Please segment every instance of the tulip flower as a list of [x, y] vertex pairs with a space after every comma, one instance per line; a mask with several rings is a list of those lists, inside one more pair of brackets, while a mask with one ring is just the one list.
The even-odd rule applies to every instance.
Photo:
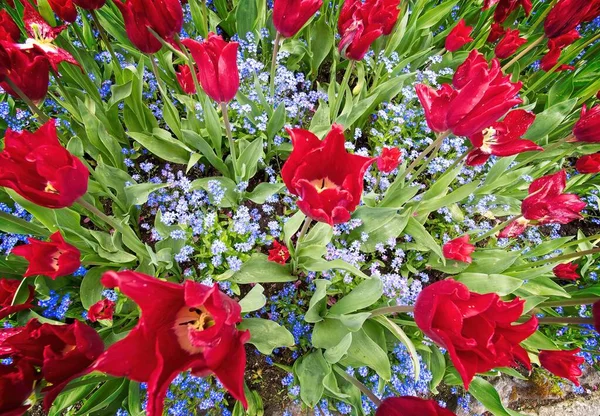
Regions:
[[449, 131], [458, 136], [472, 136], [483, 131], [504, 115], [514, 106], [521, 103], [521, 99], [516, 96], [522, 86], [522, 82], [512, 83], [509, 76], [504, 76], [501, 70], [499, 60], [493, 59], [490, 65], [477, 50], [472, 50], [465, 62], [458, 67], [454, 75], [452, 85], [443, 84], [438, 91], [421, 83], [416, 86], [416, 91], [419, 99], [424, 108], [427, 122], [430, 129], [438, 133], [445, 133]]
[[24, 360], [41, 369], [41, 374], [48, 384], [42, 391], [45, 395], [44, 400], [44, 408], [47, 412], [55, 399], [70, 381], [86, 374], [91, 370], [91, 366], [104, 350], [103, 341], [95, 330], [79, 321], [66, 325], [54, 325], [46, 323], [42, 324], [34, 318], [24, 327], [7, 337], [2, 337], [0, 343], [0, 351], [10, 350], [11, 359]]
[[444, 244], [443, 249], [443, 254], [445, 258], [449, 259], [468, 263], [472, 263], [471, 253], [475, 252], [475, 246], [469, 243], [470, 239], [469, 235], [463, 235]]
[[36, 377], [34, 369], [29, 362], [22, 360], [17, 361], [7, 365], [0, 365], [0, 414], [7, 416], [17, 416], [22, 415], [29, 409], [30, 405], [24, 404], [29, 398], [33, 392], [33, 388]]
[[18, 133], [8, 129], [4, 141], [5, 148], [0, 154], [0, 185], [12, 189], [26, 199], [38, 205], [50, 208], [62, 208], [70, 206], [87, 191], [89, 172], [80, 160], [67, 151], [60, 143], [57, 136], [55, 122], [51, 120], [38, 129], [35, 133], [25, 131]]
[[373, 42], [383, 35], [389, 35], [396, 23], [399, 15], [399, 6], [400, 0], [366, 0], [364, 3], [360, 0], [345, 0], [341, 10], [338, 22], [338, 29], [341, 39], [338, 47], [341, 55], [348, 59], [357, 61], [363, 59]]
[[127, 0], [124, 4], [119, 0], [114, 3], [120, 10], [124, 20], [126, 32], [132, 44], [142, 52], [151, 54], [160, 50], [162, 46], [161, 42], [151, 33], [149, 29], [154, 31], [161, 37], [166, 40], [170, 40], [181, 31], [183, 23], [183, 10], [179, 0]]
[[443, 408], [434, 400], [428, 400], [417, 397], [409, 396], [404, 396], [402, 397], [392, 397], [385, 399], [377, 409], [375, 416], [456, 416], [454, 413], [447, 409]]
[[559, 0], [550, 11], [545, 20], [544, 25], [545, 34], [550, 39], [558, 37], [567, 33], [573, 30], [583, 22], [592, 20], [600, 14], [600, 1], [596, 0]]
[[88, 311], [87, 317], [91, 322], [95, 322], [99, 320], [112, 320], [116, 306], [115, 302], [108, 299], [103, 299], [90, 307]]
[[274, 240], [272, 244], [273, 249], [269, 250], [268, 261], [275, 262], [281, 264], [285, 264], [290, 256], [289, 251], [285, 245], [283, 245], [276, 240]]
[[206, 93], [214, 100], [220, 103], [229, 102], [235, 97], [239, 87], [239, 73], [237, 63], [237, 56], [238, 42], [225, 42], [221, 37], [210, 32], [206, 41], [200, 42], [195, 41], [191, 39], [184, 39], [182, 42], [190, 51], [198, 67], [198, 76], [200, 84]]
[[530, 221], [522, 217], [521, 217], [511, 222], [508, 226], [507, 226], [498, 234], [498, 238], [513, 238], [518, 236], [522, 234], [530, 223]]
[[301, 129], [288, 129], [293, 145], [293, 150], [282, 169], [282, 177], [290, 193], [299, 197], [298, 206], [305, 215], [317, 221], [325, 222], [331, 225], [347, 222], [358, 205], [361, 199], [365, 172], [375, 159], [348, 153], [345, 147], [345, 140], [342, 126], [334, 124], [331, 130], [323, 141], [309, 131]]
[[553, 270], [554, 276], [561, 279], [570, 280], [576, 280], [580, 278], [580, 276], [577, 272], [578, 265], [574, 263], [568, 263], [566, 264], [560, 264], [554, 267]]
[[[553, 40], [549, 40], [548, 44], [549, 50], [544, 57], [540, 60], [540, 67], [543, 71], [548, 72], [552, 70], [558, 63], [561, 53], [561, 49]], [[556, 68], [555, 71], [557, 72], [570, 70], [574, 70], [575, 66], [563, 64]]]
[[504, 23], [509, 16], [521, 5], [527, 17], [530, 14], [533, 6], [531, 0], [485, 0], [483, 9], [485, 10], [496, 4], [498, 4], [495, 10], [494, 15], [494, 21], [497, 23]]
[[28, 298], [24, 303], [13, 305], [14, 298], [21, 284], [21, 280], [14, 280], [3, 278], [0, 281], [0, 319], [3, 319], [14, 313], [32, 308], [33, 307], [32, 302], [34, 299], [35, 291], [33, 286], [28, 286], [29, 294]]
[[600, 153], [594, 153], [596, 154], [587, 155], [582, 157], [578, 159], [575, 166], [579, 173], [586, 174], [600, 173]]
[[450, 32], [446, 38], [445, 43], [445, 47], [448, 51], [453, 52], [459, 49], [468, 43], [472, 42], [474, 40], [470, 36], [474, 27], [467, 26], [464, 19], [461, 19], [458, 23]]
[[474, 148], [467, 156], [466, 164], [470, 166], [482, 165], [489, 159], [490, 155], [502, 157], [510, 156], [529, 151], [539, 151], [544, 149], [535, 143], [521, 138], [526, 132], [535, 120], [535, 114], [522, 110], [513, 110], [507, 114], [502, 121], [494, 123], [489, 127], [469, 138]]
[[518, 29], [513, 30], [509, 28], [505, 33], [503, 37], [497, 45], [495, 49], [495, 54], [497, 58], [501, 59], [505, 59], [514, 54], [523, 44], [527, 43], [527, 39], [520, 37], [520, 33]]
[[580, 212], [586, 207], [586, 203], [580, 199], [577, 195], [563, 193], [566, 187], [566, 174], [564, 169], [554, 174], [548, 175], [533, 181], [529, 188], [529, 196], [523, 200], [521, 209], [524, 218], [528, 220], [535, 220], [540, 224], [548, 224], [553, 223], [566, 224], [574, 220], [582, 218]]
[[585, 361], [583, 357], [575, 355], [581, 351], [580, 347], [572, 350], [553, 351], [547, 350], [540, 351], [539, 358], [540, 364], [547, 370], [559, 377], [570, 380], [572, 382], [577, 386], [581, 386], [578, 379], [583, 373], [580, 367]]
[[0, 10], [0, 41], [14, 42], [18, 42], [21, 36], [21, 33], [19, 28], [11, 17], [6, 10]]
[[244, 371], [246, 360], [244, 344], [249, 338], [249, 333], [238, 331], [235, 326], [241, 319], [241, 308], [239, 304], [220, 292], [217, 285], [210, 287], [188, 280], [182, 285], [164, 281], [137, 272], [126, 271], [118, 273], [106, 272], [100, 281], [108, 288], [118, 287], [123, 294], [131, 298], [141, 309], [141, 316], [137, 324], [126, 337], [110, 346], [97, 361], [93, 369], [119, 377], [127, 377], [132, 380], [148, 383], [148, 402], [146, 411], [148, 416], [162, 416], [164, 406], [163, 402], [168, 388], [174, 378], [180, 373], [191, 369], [194, 375], [204, 376], [214, 373], [231, 395], [247, 406], [244, 391]]
[[273, 22], [276, 29], [282, 36], [288, 38], [294, 36], [322, 6], [323, 0], [275, 0], [273, 8]]
[[25, 96], [35, 103], [43, 102], [48, 90], [50, 63], [46, 56], [35, 50], [22, 50], [15, 46], [0, 41], [0, 85], [8, 94], [17, 99], [22, 98], [9, 84], [8, 80], [18, 87]]
[[75, 5], [73, 4], [73, 0], [47, 0], [49, 5], [56, 15], [61, 19], [67, 22], [72, 23], [77, 19], [77, 11]]
[[[176, 77], [179, 84], [184, 92], [189, 95], [196, 93], [196, 90], [191, 69], [188, 65], [180, 65], [179, 70], [176, 74]], [[200, 77], [198, 74], [198, 78]]]
[[493, 23], [491, 27], [491, 28], [490, 32], [486, 41], [490, 43], [492, 43], [502, 38], [506, 31], [501, 24], [497, 23]]
[[419, 328], [438, 345], [447, 350], [454, 365], [462, 379], [466, 390], [476, 373], [484, 373], [494, 368], [513, 366], [517, 360], [530, 370], [531, 364], [527, 353], [519, 344], [535, 332], [538, 325], [537, 318], [533, 317], [524, 323], [515, 325], [523, 313], [525, 300], [516, 298], [509, 302], [502, 301], [496, 293], [480, 294], [471, 292], [464, 284], [450, 279], [434, 283], [424, 288], [417, 298], [414, 311], [415, 321]]
[[24, 277], [39, 275], [43, 275], [51, 278], [54, 280], [58, 277], [70, 275], [76, 271], [80, 266], [80, 253], [78, 249], [70, 244], [66, 243], [59, 230], [50, 236], [50, 242], [43, 242], [30, 237], [28, 240], [29, 244], [18, 246], [12, 249], [12, 254], [23, 257], [30, 263]]
[[600, 105], [595, 106], [589, 110], [584, 103], [580, 116], [580, 118], [574, 126], [573, 133], [577, 141], [591, 143], [600, 143]]
[[106, 1], [107, 0], [73, 0], [74, 3], [78, 6], [86, 10], [94, 10], [99, 9], [105, 5]]
[[401, 156], [402, 154], [399, 148], [390, 148], [384, 147], [381, 154], [377, 159], [377, 166], [380, 171], [384, 173], [390, 173], [400, 165], [401, 161]]

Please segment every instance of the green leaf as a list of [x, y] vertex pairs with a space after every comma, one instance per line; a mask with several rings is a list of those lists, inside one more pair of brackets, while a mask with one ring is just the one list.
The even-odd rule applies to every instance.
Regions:
[[329, 363], [334, 364], [341, 360], [342, 358], [347, 352], [352, 342], [352, 333], [347, 333], [337, 345], [326, 350], [324, 354], [324, 357]]
[[410, 217], [404, 230], [404, 233], [409, 235], [413, 237], [416, 242], [422, 245], [427, 248], [438, 256], [445, 263], [445, 259], [440, 246], [433, 238], [421, 223], [418, 222], [414, 217]]
[[303, 257], [299, 265], [310, 271], [318, 272], [322, 272], [327, 270], [340, 269], [345, 270], [359, 277], [366, 279], [370, 279], [371, 278], [354, 266], [340, 259], [328, 261], [322, 259], [318, 259]]
[[81, 283], [80, 294], [82, 305], [85, 309], [89, 309], [94, 304], [101, 300], [102, 300], [102, 293], [105, 288], [100, 281], [102, 275], [107, 269], [96, 267], [90, 269], [85, 275]]
[[428, 9], [428, 11], [418, 18], [416, 25], [418, 30], [424, 30], [432, 27], [437, 25], [443, 21], [448, 15], [452, 9], [458, 2], [458, 0], [448, 0], [434, 7]]
[[[150, 135], [145, 133], [137, 132], [128, 132], [128, 135], [159, 158], [175, 163], [182, 164], [187, 164], [190, 157], [191, 151], [189, 148], [173, 138], [168, 132], [160, 129], [154, 129], [154, 134]], [[167, 134], [162, 134], [163, 132]]]
[[342, 360], [342, 364], [346, 364], [354, 366], [361, 366], [365, 365], [373, 369], [384, 381], [389, 381], [391, 377], [391, 368], [387, 352], [383, 350], [379, 344], [369, 337], [363, 328], [358, 331], [353, 333], [352, 343], [348, 351], [348, 356]]
[[[205, 125], [212, 143], [212, 149], [220, 156], [222, 151], [222, 131], [221, 121], [217, 112], [213, 105], [212, 101], [206, 96], [202, 103], [205, 119]], [[200, 146], [199, 151], [204, 154], [204, 146]], [[188, 131], [188, 135], [193, 132]], [[207, 155], [204, 156], [208, 159]]]
[[408, 215], [400, 216], [395, 208], [388, 209], [380, 207], [374, 207], [360, 206], [353, 215], [353, 218], [361, 220], [361, 225], [352, 231], [350, 235], [350, 240], [359, 240], [364, 232], [368, 235], [368, 239], [361, 244], [361, 251], [371, 253], [375, 251], [377, 244], [387, 241], [391, 238], [395, 238], [401, 234], [405, 227], [409, 217]]
[[235, 15], [235, 20], [237, 24], [237, 32], [241, 39], [245, 39], [248, 32], [253, 32], [256, 27], [256, 24], [259, 17], [260, 5], [260, 0], [239, 0]]
[[556, 343], [541, 332], [537, 331], [528, 338], [521, 343], [525, 348], [533, 350], [560, 350]]
[[320, 400], [324, 391], [324, 379], [331, 371], [331, 367], [323, 356], [321, 350], [317, 350], [299, 359], [294, 368], [295, 372], [300, 384], [300, 395], [303, 402], [311, 408], [315, 406]]
[[509, 410], [502, 403], [500, 397], [493, 385], [480, 377], [475, 377], [472, 381], [469, 387], [469, 393], [482, 404], [495, 416], [515, 416], [520, 415], [520, 413]]
[[0, 231], [5, 233], [31, 235], [45, 237], [49, 236], [50, 232], [46, 229], [33, 223], [4, 212], [0, 212]]
[[372, 305], [380, 299], [383, 293], [383, 284], [379, 278], [375, 277], [363, 281], [348, 294], [339, 300], [330, 308], [329, 313], [331, 314], [342, 315], [357, 311]]
[[298, 211], [284, 223], [283, 228], [286, 245], [292, 254], [293, 248], [291, 242], [293, 236], [297, 233], [300, 228], [306, 217], [301, 211]]
[[316, 287], [312, 297], [311, 298], [309, 303], [309, 307], [306, 313], [304, 318], [306, 322], [313, 323], [317, 322], [322, 321], [326, 311], [326, 294], [327, 288], [331, 285], [331, 281], [320, 279], [316, 279], [314, 283]]
[[445, 358], [437, 346], [434, 344], [429, 347], [431, 351], [428, 355], [427, 366], [430, 370], [432, 374], [432, 379], [429, 384], [430, 390], [435, 394], [437, 394], [437, 387], [442, 381], [444, 377], [446, 370], [446, 363]]
[[246, 195], [248, 199], [258, 204], [264, 204], [267, 198], [279, 192], [286, 186], [281, 183], [274, 183], [262, 182], [255, 187], [252, 191]]
[[140, 383], [134, 381], [130, 381], [127, 398], [127, 407], [128, 411], [131, 416], [143, 416], [144, 414], [142, 410], [141, 396], [140, 387]]
[[285, 265], [281, 265], [277, 263], [268, 261], [266, 255], [257, 253], [252, 256], [249, 261], [246, 262], [239, 271], [233, 274], [230, 280], [235, 283], [267, 283], [288, 282], [296, 280], [297, 278], [291, 274], [289, 266]]
[[218, 205], [220, 207], [230, 207], [237, 206], [237, 203], [239, 195], [236, 190], [236, 183], [232, 180], [226, 177], [205, 177], [203, 178], [197, 179], [192, 182], [190, 190], [194, 190], [202, 188], [207, 191], [212, 202], [213, 200], [213, 195], [210, 193], [209, 184], [212, 180], [218, 182], [221, 187], [225, 192], [225, 196]]
[[414, 379], [417, 380], [419, 379], [420, 369], [420, 359], [418, 355], [415, 347], [412, 341], [406, 334], [402, 329], [402, 328], [388, 318], [384, 316], [377, 316], [371, 319], [376, 321], [382, 325], [386, 328], [400, 341], [405, 345], [410, 355], [411, 359], [413, 363]]
[[239, 303], [242, 309], [242, 314], [255, 311], [261, 309], [265, 305], [267, 300], [263, 293], [264, 293], [264, 288], [260, 284], [256, 284], [244, 298], [239, 301]]
[[509, 276], [500, 274], [468, 273], [462, 273], [456, 276], [456, 280], [466, 285], [471, 291], [482, 294], [491, 293], [496, 293], [501, 296], [505, 296], [512, 293], [518, 289], [523, 285], [523, 280]]
[[146, 203], [150, 194], [156, 190], [164, 188], [168, 186], [168, 184], [141, 183], [128, 186], [124, 189], [127, 201], [128, 206], [137, 205], [142, 205]]
[[332, 348], [339, 344], [345, 336], [349, 334], [351, 331], [338, 320], [327, 317], [325, 319], [315, 324], [312, 335], [312, 341], [313, 347], [327, 349]]
[[115, 380], [110, 380], [101, 385], [91, 396], [86, 399], [83, 405], [74, 415], [90, 415], [91, 413], [105, 408], [111, 404], [117, 402], [117, 398], [122, 395], [124, 396], [128, 389], [129, 380], [125, 379], [113, 379]]
[[207, 159], [210, 164], [225, 176], [230, 176], [229, 169], [218, 155], [219, 153], [215, 154], [213, 147], [201, 136], [197, 133], [193, 131], [184, 129], [182, 132], [184, 141], [190, 146], [191, 146], [197, 150]]
[[323, 13], [319, 19], [311, 26], [310, 35], [311, 36], [310, 51], [312, 56], [311, 61], [311, 74], [318, 74], [319, 67], [330, 52], [334, 43], [334, 33], [327, 21], [327, 14]]
[[237, 171], [244, 180], [249, 180], [256, 174], [258, 162], [264, 155], [263, 148], [263, 140], [259, 138], [252, 141], [241, 153], [237, 160]]
[[466, 268], [465, 272], [474, 273], [479, 273], [494, 274], [501, 273], [508, 269], [519, 258], [520, 254], [517, 252], [510, 252], [498, 249], [493, 249], [489, 250], [477, 250], [472, 253], [473, 262]]
[[571, 112], [577, 103], [578, 99], [579, 98], [575, 97], [567, 101], [561, 102], [552, 106], [541, 113], [537, 114], [535, 121], [524, 136], [525, 139], [527, 139], [539, 142], [541, 138], [542, 138], [549, 134], [559, 126]]
[[238, 325], [238, 329], [243, 330], [249, 330], [251, 335], [249, 342], [254, 345], [262, 354], [271, 355], [274, 349], [284, 347], [290, 347], [294, 345], [294, 339], [291, 333], [285, 328], [273, 321], [267, 319], [253, 318], [246, 318]]
[[267, 126], [267, 136], [269, 140], [273, 140], [274, 138], [284, 127], [286, 118], [285, 105], [280, 104], [275, 111], [269, 120]]

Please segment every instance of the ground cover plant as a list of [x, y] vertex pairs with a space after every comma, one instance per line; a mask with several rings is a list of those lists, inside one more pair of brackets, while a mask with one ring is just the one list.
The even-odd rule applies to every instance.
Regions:
[[495, 416], [521, 415], [500, 397], [493, 384], [500, 376], [536, 380], [584, 394], [578, 378], [598, 367], [600, 216], [600, 0], [158, 0], [0, 0], [0, 251], [0, 415], [313, 415], [440, 416], [469, 413], [470, 397]]

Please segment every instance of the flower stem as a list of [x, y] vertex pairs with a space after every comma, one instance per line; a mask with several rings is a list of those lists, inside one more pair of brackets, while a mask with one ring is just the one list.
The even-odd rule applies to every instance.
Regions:
[[228, 114], [228, 108], [226, 102], [221, 102], [220, 105], [223, 117], [225, 127], [229, 143], [230, 150], [234, 172], [234, 176], [237, 176], [237, 156], [234, 141], [233, 139], [231, 126]]
[[405, 179], [415, 168], [421, 161], [441, 143], [443, 142], [443, 140], [449, 136], [450, 132], [449, 131], [439, 135], [436, 140], [431, 143], [409, 166], [402, 174], [398, 176], [396, 180], [400, 180], [401, 181]]
[[99, 32], [101, 38], [106, 48], [111, 56], [112, 60], [114, 64], [115, 72], [119, 73], [121, 69], [120, 64], [118, 60], [110, 42], [107, 35], [98, 18], [97, 14], [95, 10], [91, 10], [90, 12], [93, 20]]
[[600, 300], [600, 297], [591, 297], [589, 298], [578, 298], [566, 300], [561, 300], [544, 302], [538, 305], [537, 308], [550, 307], [558, 307], [575, 306], [592, 304]]
[[176, 55], [183, 59], [187, 59], [186, 55], [172, 46], [171, 44], [167, 42], [156, 32], [151, 28], [147, 26], [147, 29], [161, 44], [172, 52]]
[[471, 241], [471, 244], [474, 244], [487, 238], [490, 237], [503, 229], [511, 223], [520, 219], [523, 216], [518, 216], [507, 220], [499, 224], [498, 225], [482, 235]]
[[300, 232], [299, 232], [296, 244], [296, 248], [297, 248], [302, 238], [305, 236], [309, 229], [312, 222], [312, 220], [310, 217], [306, 217]]
[[427, 167], [429, 163], [437, 154], [440, 148], [442, 143], [440, 141], [433, 150], [426, 158], [424, 162], [414, 174], [413, 176], [415, 177], [419, 177], [419, 176]]
[[355, 62], [354, 60], [350, 60], [343, 78], [337, 97], [334, 97], [335, 103], [333, 110], [332, 116], [332, 120], [337, 119], [338, 113], [345, 94], [345, 89], [349, 82], [349, 80], [354, 68]]
[[93, 205], [89, 203], [82, 198], [79, 198], [75, 201], [84, 208], [102, 220], [111, 227], [118, 231], [120, 231], [122, 227], [118, 224], [111, 218], [97, 208]]
[[200, 0], [201, 7], [203, 18], [202, 25], [203, 23], [202, 31], [203, 29], [203, 35], [207, 37], [209, 32], [209, 18], [208, 9], [206, 3], [207, 0]]
[[563, 255], [548, 259], [544, 259], [539, 261], [529, 263], [525, 265], [519, 266], [511, 269], [511, 271], [517, 271], [527, 269], [532, 267], [544, 265], [551, 262], [563, 262], [561, 261], [576, 259], [585, 256], [597, 253], [600, 253], [600, 248], [596, 248], [592, 249]]
[[348, 374], [337, 366], [333, 366], [334, 370], [341, 376], [349, 382], [356, 387], [366, 396], [378, 407], [381, 405], [381, 400], [369, 389], [362, 383], [354, 377]]
[[275, 77], [276, 73], [277, 57], [280, 45], [282, 41], [282, 35], [277, 31], [274, 43], [273, 52], [271, 65], [270, 88], [270, 95], [273, 100], [275, 91]]
[[524, 56], [544, 40], [545, 36], [544, 34], [530, 44], [512, 59], [506, 65], [502, 67], [502, 71], [504, 72], [516, 62]]
[[42, 123], [48, 122], [51, 119], [45, 114], [40, 109], [11, 79], [5, 76], [5, 81], [8, 85], [20, 98], [24, 102], [28, 105], [32, 112], [36, 114]]
[[550, 324], [583, 325], [594, 325], [594, 318], [569, 317], [543, 317], [538, 319], [539, 324]]
[[398, 305], [396, 306], [384, 307], [376, 309], [371, 312], [371, 317], [375, 316], [402, 313], [408, 313], [414, 311], [414, 306], [404, 305]]

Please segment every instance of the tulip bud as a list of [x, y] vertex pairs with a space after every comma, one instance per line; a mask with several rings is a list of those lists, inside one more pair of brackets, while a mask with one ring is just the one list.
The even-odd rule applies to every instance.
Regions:
[[275, 0], [273, 8], [273, 22], [275, 27], [280, 34], [287, 38], [294, 36], [308, 21], [319, 9], [323, 5], [323, 0]]

